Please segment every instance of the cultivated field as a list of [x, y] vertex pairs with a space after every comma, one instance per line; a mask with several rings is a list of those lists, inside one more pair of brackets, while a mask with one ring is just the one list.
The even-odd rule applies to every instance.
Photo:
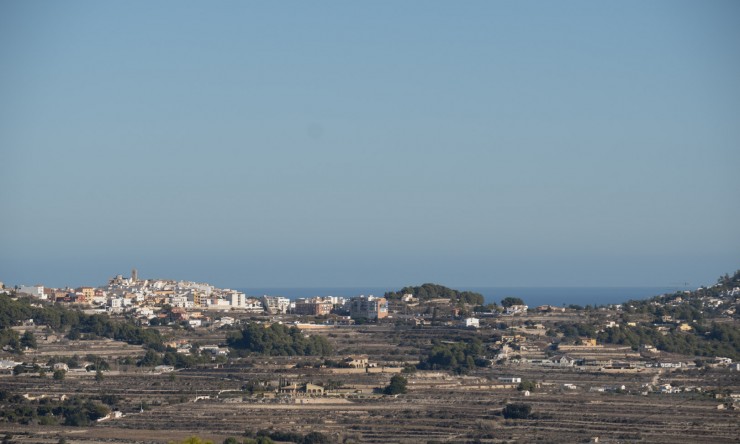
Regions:
[[[598, 438], [599, 442], [703, 442], [731, 443], [740, 441], [740, 414], [715, 397], [713, 392], [740, 392], [740, 373], [725, 368], [641, 369], [619, 372], [538, 366], [523, 362], [506, 362], [460, 375], [442, 371], [419, 371], [404, 374], [408, 380], [408, 394], [385, 396], [378, 392], [407, 363], [416, 363], [434, 339], [453, 341], [476, 337], [492, 348], [493, 329], [465, 330], [443, 327], [413, 328], [389, 324], [317, 329], [310, 334], [321, 334], [334, 344], [337, 359], [363, 352], [375, 366], [367, 369], [313, 368], [305, 364], [321, 363], [321, 359], [309, 357], [250, 357], [167, 373], [154, 373], [151, 368], [115, 364], [97, 381], [94, 372], [69, 372], [64, 380], [54, 380], [50, 376], [2, 374], [0, 384], [3, 390], [32, 398], [82, 395], [99, 399], [105, 395], [114, 395], [115, 406], [124, 416], [112, 418], [84, 428], [0, 423], [0, 432], [14, 442], [57, 443], [63, 436], [68, 443], [168, 443], [196, 435], [219, 443], [229, 436], [240, 437], [249, 431], [274, 430], [308, 433], [317, 430], [340, 442], [397, 443], [438, 442], [589, 442]], [[41, 344], [35, 356], [40, 362], [52, 355], [98, 355], [115, 363], [117, 358], [144, 354], [141, 348], [108, 341]], [[293, 396], [276, 394], [277, 387], [288, 382], [318, 384], [327, 388], [324, 396]], [[223, 331], [179, 331], [179, 338], [224, 344], [225, 336]], [[520, 420], [504, 419], [500, 412], [507, 403], [523, 403], [531, 405], [532, 417]], [[700, 391], [665, 394], [649, 392], [646, 387], [667, 383], [682, 387], [698, 387]], [[516, 389], [518, 384], [500, 381], [500, 377], [517, 377], [538, 383], [530, 394]], [[541, 350], [533, 346], [531, 356], [544, 355]]]

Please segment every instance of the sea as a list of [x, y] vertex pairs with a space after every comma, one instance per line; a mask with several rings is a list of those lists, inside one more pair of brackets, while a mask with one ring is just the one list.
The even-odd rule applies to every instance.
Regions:
[[[477, 292], [483, 295], [486, 303], [500, 303], [505, 297], [514, 297], [522, 299], [530, 307], [545, 305], [565, 306], [569, 305], [592, 306], [624, 303], [629, 300], [642, 300], [665, 294], [669, 294], [689, 289], [685, 287], [671, 287], [466, 287], [455, 287], [456, 290]], [[401, 288], [388, 287], [246, 287], [236, 289], [250, 296], [260, 297], [264, 295], [286, 297], [292, 300], [317, 296], [336, 296], [348, 298], [363, 295], [383, 296], [387, 291], [397, 291]]]

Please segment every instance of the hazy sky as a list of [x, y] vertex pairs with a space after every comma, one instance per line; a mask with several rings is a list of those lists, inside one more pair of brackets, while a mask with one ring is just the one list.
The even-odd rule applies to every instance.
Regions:
[[740, 267], [740, 1], [509, 2], [505, 1], [229, 2], [144, 1], [36, 2], [4, 0], [0, 6], [0, 280], [10, 284], [97, 285], [136, 266], [141, 276], [199, 280], [230, 287], [406, 285], [434, 282], [452, 286], [627, 286], [713, 283], [718, 275]]

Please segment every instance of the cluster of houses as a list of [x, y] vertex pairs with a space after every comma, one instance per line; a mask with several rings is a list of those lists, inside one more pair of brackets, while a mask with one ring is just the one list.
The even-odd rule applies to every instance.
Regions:
[[251, 297], [237, 290], [221, 289], [209, 284], [186, 281], [139, 279], [137, 271], [133, 269], [130, 277], [118, 275], [108, 281], [107, 285], [97, 288], [84, 286], [74, 289], [67, 288], [63, 289], [47, 288], [41, 285], [16, 287], [16, 293], [54, 302], [77, 304], [115, 314], [130, 313], [142, 318], [154, 319], [161, 308], [168, 305], [176, 316], [180, 317], [194, 327], [200, 326], [202, 322], [193, 310], [217, 310], [228, 311], [235, 310], [246, 313], [284, 314], [289, 313], [316, 316], [327, 315], [337, 310], [345, 312], [353, 319], [365, 318], [373, 320], [386, 318], [389, 312], [387, 300], [383, 297], [363, 296], [348, 299], [341, 297], [330, 296], [298, 299], [293, 301], [285, 297], [273, 296]]
[[[502, 336], [500, 340], [495, 343], [497, 348], [491, 358], [497, 362], [507, 361], [522, 365], [538, 367], [570, 367], [584, 371], [623, 372], [622, 373], [638, 372], [648, 369], [672, 370], [696, 367], [696, 363], [668, 359], [652, 346], [644, 345], [636, 352], [630, 346], [598, 344], [594, 338], [581, 338], [580, 344], [560, 344], [553, 349], [542, 344], [530, 343], [528, 336], [514, 333]], [[740, 370], [740, 364], [733, 362], [731, 358], [723, 357], [707, 358], [702, 364], [708, 367], [726, 367], [732, 370]]]

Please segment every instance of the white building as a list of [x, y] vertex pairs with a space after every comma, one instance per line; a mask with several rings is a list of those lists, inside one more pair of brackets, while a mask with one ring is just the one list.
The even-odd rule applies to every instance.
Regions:
[[46, 296], [44, 294], [44, 287], [41, 285], [34, 286], [20, 286], [16, 293], [23, 294], [27, 295], [41, 299], [46, 299]]
[[169, 298], [169, 303], [172, 307], [191, 308], [192, 308], [193, 304], [193, 302], [189, 301], [186, 296], [173, 296]]
[[151, 319], [151, 318], [155, 317], [154, 312], [154, 310], [150, 307], [141, 307], [136, 310], [138, 316], [143, 317], [147, 319]]
[[232, 307], [227, 300], [215, 297], [212, 297], [205, 300], [206, 304], [205, 304], [209, 309], [220, 310], [228, 310]]
[[510, 315], [522, 313], [527, 313], [528, 307], [527, 305], [513, 305], [511, 306], [506, 308], [505, 314], [509, 314]]
[[262, 303], [259, 298], [249, 297], [245, 299], [245, 304], [244, 308], [248, 311], [253, 312], [263, 312], [264, 308]]
[[108, 305], [111, 311], [116, 312], [121, 311], [123, 307], [123, 303], [124, 299], [119, 297], [113, 297], [108, 301]]
[[266, 295], [262, 297], [262, 302], [264, 307], [267, 312], [272, 314], [279, 313], [283, 314], [286, 313], [290, 306], [291, 301], [287, 298], [283, 297], [279, 297], [269, 296]]
[[241, 309], [246, 308], [246, 294], [239, 292], [232, 292], [227, 295], [232, 308], [239, 308]]
[[498, 380], [505, 383], [521, 383], [521, 377], [499, 377]]
[[479, 328], [480, 326], [480, 321], [479, 319], [474, 317], [469, 317], [471, 318], [466, 318], [462, 321], [461, 325], [464, 327], [469, 328]]

